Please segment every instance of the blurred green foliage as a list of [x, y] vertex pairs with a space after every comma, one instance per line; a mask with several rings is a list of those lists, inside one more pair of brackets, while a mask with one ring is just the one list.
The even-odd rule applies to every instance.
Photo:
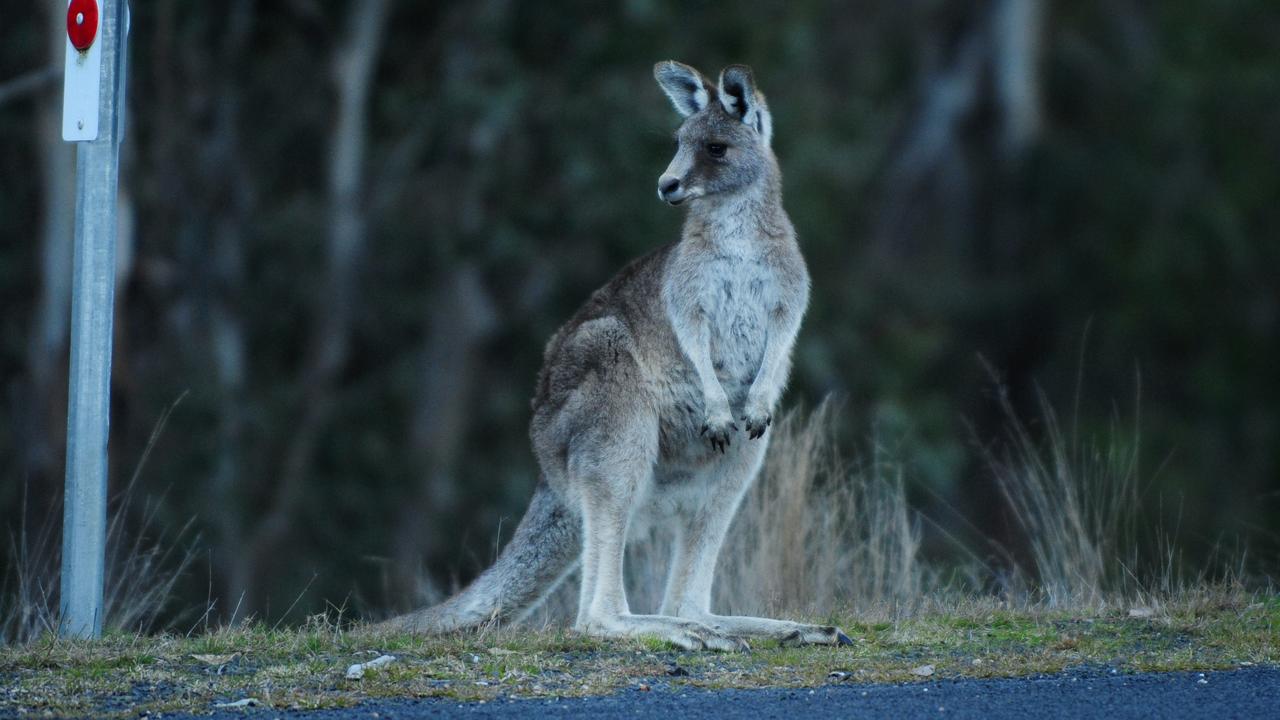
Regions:
[[[1273, 2], [1049, 3], [1037, 39], [1041, 123], [1024, 154], [1002, 157], [991, 61], [974, 75], [978, 97], [918, 184], [895, 184], [894, 175], [927, 114], [934, 83], [962, 61], [964, 47], [992, 42], [989, 18], [1000, 3], [868, 2], [709, 3], [664, 1], [394, 4], [371, 86], [360, 208], [368, 223], [358, 264], [348, 353], [322, 401], [329, 404], [271, 568], [260, 568], [248, 609], [274, 618], [310, 583], [297, 614], [349, 597], [363, 609], [412, 604], [415, 571], [446, 589], [484, 566], [519, 515], [537, 475], [526, 439], [530, 397], [544, 342], [571, 311], [628, 259], [678, 237], [680, 214], [653, 199], [678, 119], [650, 79], [652, 62], [675, 57], [713, 74], [730, 61], [751, 63], [773, 110], [788, 207], [813, 273], [814, 294], [787, 403], [811, 403], [832, 392], [846, 396], [849, 447], [874, 440], [908, 465], [914, 497], [941, 529], [1017, 544], [975, 448], [997, 442], [1005, 423], [990, 393], [1003, 384], [1020, 412], [1035, 415], [1037, 387], [1080, 434], [1140, 443], [1152, 521], [1179, 528], [1196, 552], [1237, 534], [1274, 549], [1280, 487], [1280, 237], [1280, 11]], [[173, 527], [196, 515], [208, 553], [179, 604], [201, 605], [212, 592], [224, 614], [237, 604], [236, 541], [275, 506], [300, 417], [315, 400], [304, 374], [328, 284], [329, 166], [336, 101], [331, 77], [350, 4], [304, 3], [135, 4], [124, 180], [136, 222], [119, 304], [111, 457], [115, 481], [131, 474], [159, 413], [188, 389], [141, 477], [146, 493], [166, 493], [162, 518]], [[61, 94], [50, 84], [47, 93], [0, 103], [0, 394], [0, 510], [12, 528], [58, 496], [64, 388], [32, 397], [30, 346], [41, 284], [42, 156], [38, 108]], [[0, 81], [48, 63], [45, 19], [34, 13], [5, 24]], [[229, 383], [219, 316], [243, 336], [242, 383]], [[228, 452], [235, 455], [230, 487], [212, 481]]]

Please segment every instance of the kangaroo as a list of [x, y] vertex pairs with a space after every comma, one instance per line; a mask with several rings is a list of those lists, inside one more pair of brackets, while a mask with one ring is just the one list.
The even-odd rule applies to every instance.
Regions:
[[[460, 593], [441, 604], [387, 621], [390, 628], [426, 633], [442, 633], [525, 616], [577, 567], [582, 571], [576, 630], [606, 638], [656, 637], [686, 649], [745, 650], [747, 638], [775, 639], [786, 643], [851, 644], [838, 628], [771, 619], [712, 614], [711, 595], [717, 558], [739, 504], [759, 472], [769, 439], [768, 428], [789, 374], [791, 353], [808, 301], [810, 279], [790, 221], [782, 207], [780, 169], [771, 147], [772, 117], [747, 65], [729, 65], [714, 84], [690, 66], [666, 60], [654, 66], [655, 79], [684, 120], [676, 133], [677, 151], [658, 183], [659, 200], [688, 208], [681, 239], [630, 263], [587, 301], [548, 342], [532, 405], [531, 440], [542, 474], [528, 510], [497, 562]], [[623, 585], [624, 550], [629, 531], [657, 522], [668, 523], [675, 534], [674, 550], [659, 615], [632, 614]]]

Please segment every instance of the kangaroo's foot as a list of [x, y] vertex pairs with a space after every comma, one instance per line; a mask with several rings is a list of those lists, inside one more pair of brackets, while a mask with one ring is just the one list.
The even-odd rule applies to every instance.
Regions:
[[706, 625], [718, 632], [734, 636], [756, 637], [776, 640], [785, 645], [852, 645], [853, 641], [837, 627], [807, 624], [781, 620], [743, 616], [724, 616], [709, 614], [697, 614], [689, 617]]
[[745, 640], [699, 622], [669, 616], [620, 614], [608, 616], [588, 618], [578, 624], [578, 629], [592, 636], [611, 638], [630, 638], [655, 637], [687, 650], [746, 651], [750, 649]]

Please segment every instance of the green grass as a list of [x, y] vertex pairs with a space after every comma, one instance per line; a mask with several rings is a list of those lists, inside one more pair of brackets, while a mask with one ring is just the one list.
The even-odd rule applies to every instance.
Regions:
[[[262, 627], [223, 630], [196, 637], [113, 635], [96, 642], [66, 641], [50, 637], [0, 650], [0, 715], [136, 715], [140, 712], [208, 711], [215, 703], [251, 697], [275, 709], [349, 706], [371, 697], [439, 697], [472, 701], [519, 697], [582, 696], [631, 689], [815, 686], [830, 682], [894, 682], [926, 680], [911, 671], [927, 664], [935, 668], [931, 678], [1011, 676], [1053, 672], [1080, 665], [1103, 665], [1124, 672], [1225, 668], [1280, 662], [1280, 596], [1204, 590], [1158, 606], [1150, 617], [1131, 617], [1127, 607], [1072, 612], [1035, 607], [1009, 609], [992, 600], [972, 600], [909, 617], [835, 618], [855, 640], [853, 648], [785, 648], [760, 642], [750, 653], [684, 653], [652, 640], [604, 643], [566, 630], [505, 630], [442, 638], [352, 634], [318, 621], [298, 630], [273, 630]], [[354, 681], [343, 678], [347, 667], [383, 653], [397, 655], [397, 661]], [[831, 680], [832, 671], [850, 673], [846, 680]], [[688, 675], [667, 675], [678, 664]]]

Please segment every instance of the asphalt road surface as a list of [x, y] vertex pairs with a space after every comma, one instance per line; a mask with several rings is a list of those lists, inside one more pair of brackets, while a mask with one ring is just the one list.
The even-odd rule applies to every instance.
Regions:
[[960, 679], [893, 685], [870, 685], [845, 682], [812, 689], [698, 690], [676, 685], [656, 685], [646, 692], [635, 688], [605, 697], [548, 700], [502, 699], [485, 703], [461, 703], [435, 699], [371, 701], [354, 709], [311, 712], [283, 712], [261, 709], [215, 713], [215, 718], [306, 718], [310, 720], [335, 720], [353, 718], [403, 719], [444, 717], [545, 718], [625, 717], [670, 720], [677, 718], [910, 718], [981, 718], [985, 720], [1048, 718], [1280, 718], [1280, 667], [1259, 666], [1227, 671], [1149, 674], [1123, 674], [1096, 668], [1057, 675], [1012, 679]]

